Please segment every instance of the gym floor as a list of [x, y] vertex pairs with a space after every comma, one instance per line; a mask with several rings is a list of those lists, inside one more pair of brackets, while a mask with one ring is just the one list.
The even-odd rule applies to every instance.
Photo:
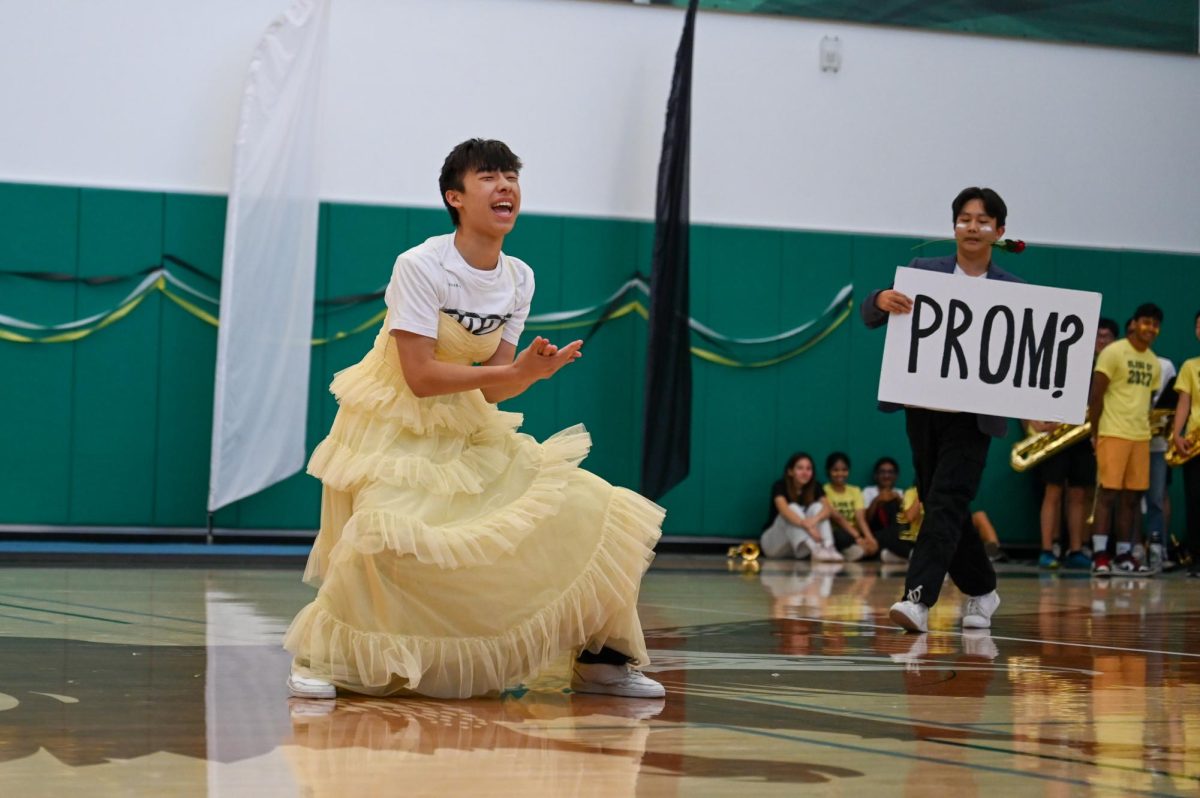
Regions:
[[1200, 790], [1200, 581], [1177, 575], [1096, 580], [1083, 573], [1042, 574], [1027, 565], [1000, 566], [1001, 605], [989, 633], [965, 635], [958, 624], [962, 597], [949, 585], [931, 614], [929, 634], [907, 635], [887, 623], [887, 608], [902, 591], [903, 571], [876, 563], [823, 566], [778, 561], [749, 566], [712, 555], [662, 554], [644, 580], [639, 607], [654, 662], [648, 670], [668, 687], [666, 700], [635, 700], [571, 694], [566, 662], [502, 696], [461, 701], [343, 696], [334, 701], [289, 700], [284, 685], [290, 661], [279, 640], [295, 612], [313, 596], [300, 581], [303, 560], [148, 563], [133, 556], [108, 566], [83, 553], [77, 561], [33, 564], [15, 560], [0, 570], [0, 791], [4, 796], [121, 795], [186, 796], [499, 795], [710, 796], [879, 795], [1196, 795]]

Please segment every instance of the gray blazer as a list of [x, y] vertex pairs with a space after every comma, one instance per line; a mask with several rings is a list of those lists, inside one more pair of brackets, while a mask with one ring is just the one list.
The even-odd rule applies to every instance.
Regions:
[[[878, 296], [884, 289], [876, 289], [865, 298], [860, 307], [860, 315], [868, 328], [876, 328], [884, 325], [887, 321], [889, 314], [877, 308], [875, 303]], [[954, 272], [957, 257], [952, 255], [938, 258], [916, 258], [906, 265], [910, 268], [915, 268], [950, 274]], [[976, 414], [978, 428], [984, 433], [994, 437], [1003, 437], [1007, 434], [1008, 422], [1006, 418], [980, 414]], [[1022, 279], [991, 263], [985, 278], [1005, 281], [1023, 283]], [[903, 406], [887, 402], [879, 402], [877, 407], [884, 412], [895, 412]]]

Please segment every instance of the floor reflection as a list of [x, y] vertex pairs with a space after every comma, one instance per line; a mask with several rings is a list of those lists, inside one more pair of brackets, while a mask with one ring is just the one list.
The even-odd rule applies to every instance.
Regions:
[[1000, 574], [1003, 604], [991, 630], [963, 633], [959, 623], [961, 597], [948, 586], [924, 636], [900, 633], [887, 622], [886, 609], [902, 589], [903, 572], [862, 564], [836, 566], [767, 562], [757, 569], [730, 568], [722, 559], [664, 557], [644, 582], [641, 607], [656, 674], [669, 688], [666, 700], [645, 701], [573, 695], [560, 668], [498, 697], [455, 701], [343, 697], [334, 702], [288, 700], [282, 685], [289, 664], [278, 638], [308, 593], [286, 572], [0, 569], [0, 780], [7, 795], [60, 795], [87, 783], [89, 794], [286, 795], [517, 793], [528, 795], [794, 794], [797, 785], [924, 797], [932, 785], [954, 795], [1197, 794], [1200, 790], [1200, 590], [1187, 581], [1048, 577], [1013, 567]]

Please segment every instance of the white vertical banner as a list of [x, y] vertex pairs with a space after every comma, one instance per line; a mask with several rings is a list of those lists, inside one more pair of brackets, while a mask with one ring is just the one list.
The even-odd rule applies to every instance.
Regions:
[[210, 512], [261, 490], [300, 470], [304, 461], [315, 282], [319, 197], [319, 136], [322, 86], [328, 39], [330, 0], [296, 0], [270, 25], [253, 53], [244, 90], [236, 136], [225, 233], [215, 383], [212, 450], [208, 507]]

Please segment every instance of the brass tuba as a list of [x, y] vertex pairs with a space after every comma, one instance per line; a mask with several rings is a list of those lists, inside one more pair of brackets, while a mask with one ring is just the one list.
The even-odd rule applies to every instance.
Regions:
[[1046, 432], [1034, 432], [1014, 444], [1010, 457], [1010, 464], [1015, 471], [1023, 472], [1087, 438], [1092, 430], [1090, 420], [1080, 424], [1061, 424]]
[[1151, 437], [1170, 437], [1172, 431], [1174, 415], [1174, 410], [1169, 408], [1160, 408], [1151, 410], [1150, 415], [1150, 431]]

